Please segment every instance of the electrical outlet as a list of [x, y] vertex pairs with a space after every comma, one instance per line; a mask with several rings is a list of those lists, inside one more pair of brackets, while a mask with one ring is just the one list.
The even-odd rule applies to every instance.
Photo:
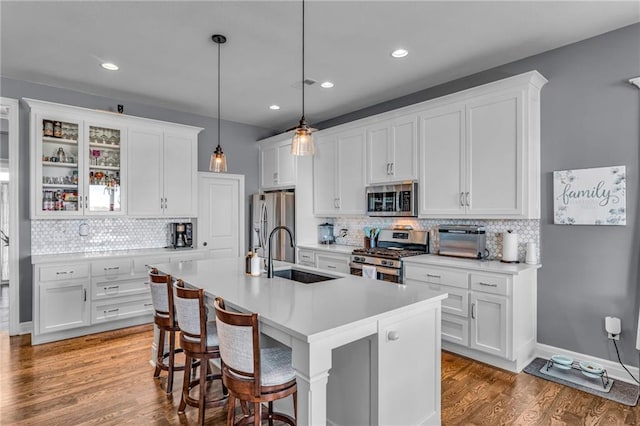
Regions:
[[607, 316], [605, 319], [605, 330], [607, 331], [609, 339], [620, 340], [621, 327], [621, 323], [620, 318]]
[[616, 334], [608, 333], [608, 338], [614, 340], [620, 340], [620, 334]]

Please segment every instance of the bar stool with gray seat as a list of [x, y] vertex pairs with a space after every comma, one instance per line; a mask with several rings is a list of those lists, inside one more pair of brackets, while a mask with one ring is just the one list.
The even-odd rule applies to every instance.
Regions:
[[[180, 325], [181, 333], [180, 343], [185, 355], [185, 365], [193, 366], [195, 360], [199, 360], [199, 377], [192, 380], [190, 367], [184, 370], [183, 388], [181, 400], [178, 409], [178, 413], [184, 413], [186, 405], [198, 407], [198, 418], [199, 424], [204, 425], [205, 407], [220, 407], [225, 405], [228, 399], [227, 390], [223, 383], [221, 374], [213, 374], [209, 362], [211, 360], [220, 358], [216, 325], [215, 321], [208, 321], [205, 303], [204, 290], [200, 289], [189, 289], [184, 287], [184, 282], [178, 279], [174, 285], [175, 296], [174, 300], [177, 318]], [[207, 399], [207, 383], [216, 380], [220, 380], [222, 388], [221, 395], [214, 399]], [[191, 391], [198, 386], [198, 398], [192, 397]]]
[[[152, 268], [149, 273], [149, 283], [154, 311], [154, 322], [159, 332], [155, 370], [153, 378], [159, 378], [161, 371], [167, 371], [168, 375], [166, 387], [166, 391], [167, 395], [171, 394], [173, 385], [174, 372], [184, 370], [184, 365], [175, 365], [175, 355], [182, 352], [182, 348], [176, 348], [176, 332], [180, 331], [175, 315], [173, 301], [172, 277], [169, 275], [160, 274], [156, 268]], [[168, 333], [169, 351], [164, 353], [165, 341]]]
[[[294, 370], [291, 364], [291, 349], [284, 347], [260, 348], [258, 314], [254, 313], [249, 314], [237, 313], [226, 310], [224, 300], [219, 297], [214, 301], [222, 366], [223, 380], [229, 391], [229, 399], [227, 409], [227, 425], [245, 425], [249, 424], [260, 425], [262, 420], [268, 420], [271, 426], [276, 419], [291, 425], [297, 425], [297, 387]], [[284, 398], [290, 395], [293, 397], [294, 417], [273, 411], [273, 401]], [[254, 415], [245, 416], [235, 423], [235, 399], [240, 399], [242, 405], [246, 402], [254, 404]], [[264, 402], [268, 403], [268, 411], [264, 413], [261, 406]]]

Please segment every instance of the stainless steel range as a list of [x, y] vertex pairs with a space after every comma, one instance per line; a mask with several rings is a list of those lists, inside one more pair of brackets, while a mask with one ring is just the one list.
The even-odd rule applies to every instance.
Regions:
[[377, 247], [371, 248], [361, 248], [355, 249], [352, 253], [350, 266], [351, 274], [361, 276], [364, 265], [372, 266], [376, 268], [377, 279], [402, 284], [404, 281], [403, 264], [402, 259], [406, 257], [425, 254], [428, 253], [428, 241], [429, 235], [428, 231], [405, 230], [389, 229], [380, 231], [377, 242]]

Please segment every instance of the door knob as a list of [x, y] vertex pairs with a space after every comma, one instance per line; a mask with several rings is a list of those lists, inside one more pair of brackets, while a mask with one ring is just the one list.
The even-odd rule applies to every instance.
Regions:
[[395, 341], [399, 339], [399, 334], [397, 331], [393, 330], [387, 332], [387, 340], [391, 341]]

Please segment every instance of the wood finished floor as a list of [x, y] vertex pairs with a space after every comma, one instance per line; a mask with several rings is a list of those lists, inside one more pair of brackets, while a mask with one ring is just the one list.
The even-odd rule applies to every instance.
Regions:
[[[167, 398], [158, 381], [152, 378], [152, 369], [149, 363], [152, 329], [150, 325], [126, 329], [31, 347], [29, 336], [8, 337], [7, 333], [0, 333], [0, 425], [118, 425], [122, 424], [155, 425], [194, 424], [198, 421], [196, 410], [188, 407], [185, 416], [176, 413], [182, 381], [181, 374], [176, 379], [173, 398]], [[442, 353], [442, 424], [448, 425], [640, 425], [640, 409], [619, 404], [525, 374], [513, 374], [449, 353]], [[206, 419], [209, 425], [224, 425], [225, 414], [223, 409], [208, 409]], [[164, 373], [160, 382], [164, 387]]]

